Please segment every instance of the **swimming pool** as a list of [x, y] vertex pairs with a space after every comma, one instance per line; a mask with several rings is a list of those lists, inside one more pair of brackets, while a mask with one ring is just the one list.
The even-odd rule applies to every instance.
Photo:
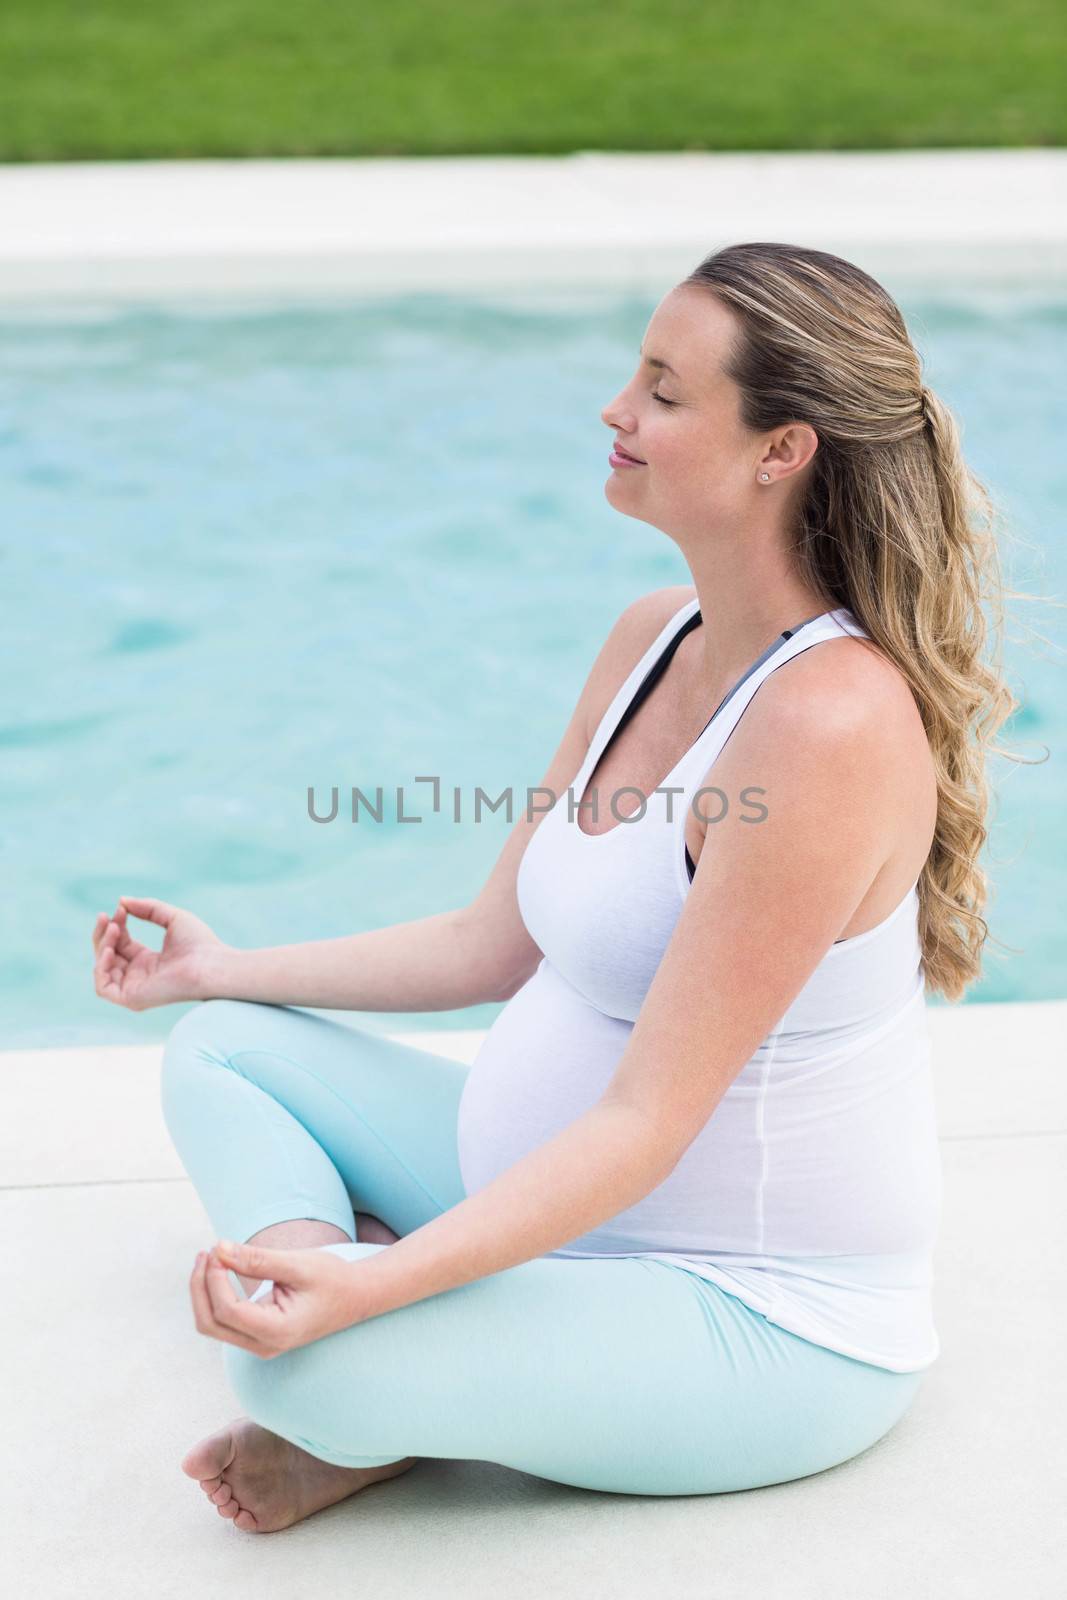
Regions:
[[[526, 295], [405, 295], [397, 299], [204, 309], [186, 305], [0, 310], [0, 462], [6, 602], [0, 815], [4, 878], [0, 1048], [160, 1039], [181, 1008], [132, 1014], [99, 1000], [92, 989], [90, 926], [121, 892], [151, 894], [194, 909], [226, 940], [249, 947], [331, 937], [438, 912], [476, 893], [510, 829], [504, 814], [468, 815], [476, 786], [493, 795], [539, 782], [598, 647], [619, 610], [640, 592], [688, 578], [674, 545], [648, 525], [618, 516], [604, 498], [608, 433], [598, 414], [629, 374], [655, 297], [557, 290]], [[931, 382], [963, 417], [968, 456], [1008, 506], [1027, 545], [1008, 559], [1015, 586], [1063, 598], [1067, 561], [1058, 513], [1066, 488], [1052, 416], [1067, 347], [1067, 304], [1044, 295], [987, 290], [901, 299]], [[1067, 947], [1062, 913], [1065, 705], [1062, 612], [1018, 603], [1005, 662], [1024, 709], [1000, 737], [1042, 765], [992, 764], [998, 797], [987, 864], [995, 885], [990, 928], [1019, 955], [987, 947], [987, 974], [969, 1000], [1062, 998]], [[347, 820], [344, 801], [353, 784], [370, 796], [403, 786], [414, 824]], [[498, 1006], [449, 1013], [375, 1014], [367, 1024], [383, 1028], [487, 1027]], [[308, 818], [308, 787], [326, 814], [335, 784], [342, 800], [334, 823]], [[418, 774], [441, 778], [443, 809], [435, 815]], [[451, 820], [451, 789], [462, 791], [463, 820]]]

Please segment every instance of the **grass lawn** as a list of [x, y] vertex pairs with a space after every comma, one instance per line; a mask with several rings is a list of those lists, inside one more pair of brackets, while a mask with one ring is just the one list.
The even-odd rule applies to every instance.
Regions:
[[5, 0], [0, 12], [0, 161], [165, 157], [561, 153], [577, 149], [644, 150], [889, 149], [924, 147], [1063, 145], [1067, 128], [1063, 0], [804, 0], [415, 0], [109, 0]]

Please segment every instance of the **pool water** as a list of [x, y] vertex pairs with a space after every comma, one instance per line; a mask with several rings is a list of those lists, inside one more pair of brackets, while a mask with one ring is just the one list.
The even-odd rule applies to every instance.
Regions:
[[[3, 873], [0, 1048], [160, 1039], [183, 1008], [131, 1013], [99, 999], [92, 988], [91, 923], [123, 893], [152, 895], [192, 909], [230, 943], [256, 947], [340, 936], [461, 906], [479, 890], [511, 828], [503, 811], [472, 820], [473, 793], [539, 783], [594, 657], [618, 612], [641, 592], [689, 578], [675, 546], [651, 526], [616, 514], [604, 496], [610, 434], [598, 413], [630, 376], [656, 296], [558, 291], [283, 305], [75, 307], [0, 311], [0, 484], [5, 602], [0, 814]], [[1006, 555], [1015, 587], [1064, 599], [1065, 553], [1060, 514], [1067, 486], [1053, 410], [1067, 350], [1067, 309], [1053, 297], [987, 290], [900, 298], [933, 384], [963, 418], [968, 457], [1005, 503], [1024, 544]], [[1067, 797], [1062, 612], [1018, 603], [1005, 652], [1009, 679], [1025, 708], [1000, 734], [1037, 766], [993, 762], [997, 796], [987, 866], [995, 885], [987, 920], [1007, 953], [987, 944], [986, 971], [968, 1001], [1063, 997], [1067, 932], [1061, 910]], [[374, 1029], [487, 1027], [498, 1005], [455, 1012], [363, 1016]], [[352, 823], [345, 805], [353, 785], [371, 797], [383, 786], [384, 821]], [[309, 819], [308, 787], [325, 815], [334, 784], [342, 791], [336, 822]], [[436, 817], [419, 775], [440, 777], [443, 805]], [[397, 820], [396, 786], [421, 823]], [[460, 790], [462, 821], [452, 821], [451, 790]], [[159, 947], [159, 931], [136, 924], [146, 943]]]

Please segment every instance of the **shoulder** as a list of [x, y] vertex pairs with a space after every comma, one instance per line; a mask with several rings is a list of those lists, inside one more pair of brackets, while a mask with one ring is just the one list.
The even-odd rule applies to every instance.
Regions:
[[918, 706], [904, 672], [869, 639], [844, 637], [827, 639], [799, 653], [770, 676], [775, 688], [763, 701], [766, 721], [777, 726], [787, 723], [812, 737], [822, 737], [831, 742], [841, 736], [872, 740], [924, 732]]
[[844, 637], [824, 640], [794, 656], [771, 674], [746, 710], [739, 731], [744, 737], [729, 740], [717, 766], [728, 771], [738, 761], [747, 770], [754, 762], [760, 771], [808, 796], [813, 813], [860, 805], [868, 817], [883, 815], [889, 822], [926, 801], [936, 781], [933, 758], [917, 702], [903, 671], [868, 640]]
[[623, 683], [673, 617], [697, 596], [693, 585], [671, 585], [646, 593], [633, 601], [619, 614], [602, 644], [588, 676], [584, 692], [587, 731], [590, 738]]

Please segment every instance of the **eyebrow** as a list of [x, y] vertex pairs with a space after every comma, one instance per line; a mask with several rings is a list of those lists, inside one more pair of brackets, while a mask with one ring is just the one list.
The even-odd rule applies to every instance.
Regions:
[[646, 364], [655, 368], [665, 370], [669, 372], [676, 377], [680, 376], [669, 364], [662, 360], [646, 356], [643, 359]]

